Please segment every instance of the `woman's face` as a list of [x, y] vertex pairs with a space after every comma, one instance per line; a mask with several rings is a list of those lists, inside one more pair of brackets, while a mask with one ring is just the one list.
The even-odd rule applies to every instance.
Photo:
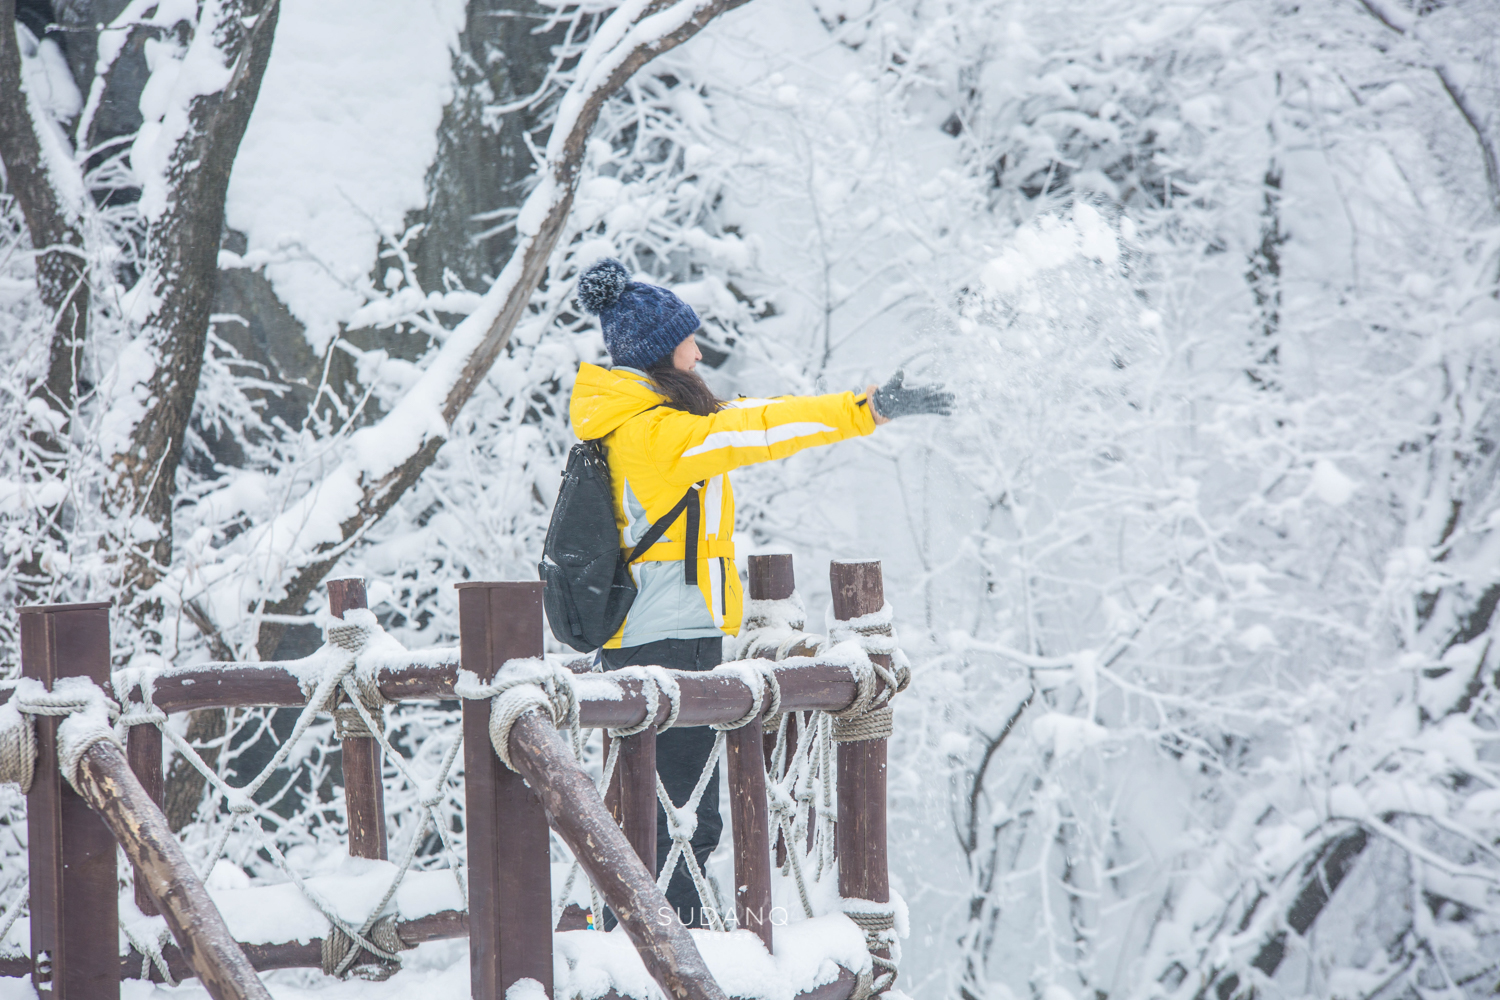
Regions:
[[691, 334], [676, 346], [672, 355], [673, 366], [678, 370], [687, 371], [693, 371], [698, 361], [702, 360], [702, 355], [696, 344], [695, 336]]

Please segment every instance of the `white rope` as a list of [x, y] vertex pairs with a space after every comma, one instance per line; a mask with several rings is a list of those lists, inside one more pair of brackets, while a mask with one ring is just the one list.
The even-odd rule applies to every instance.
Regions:
[[[357, 609], [350, 609], [343, 624], [329, 626], [327, 631], [328, 643], [348, 651], [352, 666], [341, 682], [343, 697], [336, 697], [335, 704], [325, 707], [335, 719], [336, 737], [341, 740], [352, 738], [374, 738], [376, 730], [383, 730], [384, 710], [388, 702], [379, 690], [376, 671], [371, 668], [360, 669], [360, 656], [374, 632], [369, 623], [358, 620]], [[372, 717], [378, 713], [382, 719], [378, 722]]]
[[[685, 861], [701, 903], [706, 903], [716, 895], [710, 891], [707, 880], [691, 847], [691, 840], [697, 825], [697, 809], [711, 777], [715, 772], [726, 741], [722, 728], [716, 736], [713, 747], [696, 784], [686, 803], [680, 807], [674, 805], [658, 773], [656, 780], [657, 796], [666, 816], [672, 845], [658, 878], [658, 886], [664, 893], [676, 869], [677, 860], [681, 858]], [[712, 929], [722, 931], [726, 929], [719, 912], [722, 907], [715, 906], [706, 908]]]
[[[620, 749], [620, 740], [643, 732], [651, 727], [659, 712], [661, 696], [665, 696], [668, 702], [667, 718], [654, 730], [658, 734], [676, 726], [680, 711], [680, 686], [672, 672], [660, 666], [632, 665], [615, 672], [621, 679], [637, 679], [641, 681], [646, 710], [641, 722], [633, 726], [607, 730], [610, 740], [609, 749], [596, 790], [602, 798], [606, 793], [616, 770]], [[555, 928], [567, 904], [582, 865], [575, 855], [559, 894], [554, 898], [552, 920]], [[589, 880], [591, 912], [595, 929], [602, 929], [604, 924], [603, 905], [596, 886]], [[572, 728], [575, 757], [581, 762], [583, 757], [581, 736], [582, 726], [575, 723]]]
[[878, 611], [851, 619], [838, 619], [829, 614], [826, 621], [830, 641], [835, 644], [853, 639], [859, 642], [869, 654], [894, 654], [898, 648], [896, 634], [893, 627], [894, 613], [890, 603], [886, 601]]
[[[517, 771], [510, 757], [510, 733], [516, 721], [529, 712], [542, 711], [558, 730], [570, 729], [574, 732], [573, 745], [575, 756], [581, 756], [579, 708], [569, 671], [540, 659], [506, 661], [491, 682], [482, 682], [473, 673], [460, 669], [454, 693], [465, 699], [491, 699], [489, 734], [493, 749], [509, 769]], [[559, 899], [553, 903], [552, 923], [555, 927], [576, 878], [579, 863], [576, 856]], [[602, 905], [595, 887], [591, 883], [591, 907], [596, 927], [602, 928]], [[617, 754], [618, 743], [612, 745], [604, 779], [607, 785]], [[656, 703], [649, 695], [646, 722], [654, 718]]]
[[511, 771], [517, 770], [511, 760], [509, 743], [511, 729], [519, 718], [532, 711], [542, 711], [558, 730], [577, 727], [579, 709], [569, 673], [565, 668], [537, 659], [518, 659], [505, 662], [491, 682], [482, 682], [471, 672], [460, 669], [454, 692], [462, 699], [489, 699], [491, 703], [489, 734], [496, 753]]
[[[879, 611], [849, 621], [829, 620], [830, 641], [841, 644], [854, 641], [863, 654], [847, 661], [856, 685], [856, 697], [848, 708], [825, 716], [830, 738], [825, 738], [822, 753], [831, 758], [831, 744], [889, 738], [892, 734], [892, 698], [909, 686], [911, 675], [909, 664], [897, 643], [891, 607], [887, 602]], [[850, 1000], [864, 1000], [892, 989], [898, 974], [899, 945], [895, 931], [895, 910], [893, 904], [843, 899], [842, 910], [863, 931], [872, 962], [872, 974], [860, 976]], [[824, 869], [825, 857], [819, 852], [819, 872]], [[831, 852], [825, 860], [832, 865]]]
[[163, 947], [166, 941], [170, 939], [170, 931], [163, 926], [156, 937], [149, 942], [143, 941], [132, 933], [128, 925], [122, 920], [119, 925], [129, 943], [142, 957], [141, 973], [139, 978], [144, 980], [149, 978], [149, 971], [153, 966], [157, 969], [168, 986], [175, 987], [180, 984], [173, 976], [163, 954]]
[[[460, 859], [448, 828], [436, 811], [462, 742], [461, 732], [448, 746], [432, 784], [426, 787], [407, 767], [403, 756], [389, 741], [383, 723], [377, 723], [371, 709], [382, 712], [387, 702], [378, 692], [375, 668], [360, 668], [360, 658], [372, 636], [382, 633], [372, 614], [352, 610], [345, 618], [368, 616], [368, 621], [346, 621], [330, 628], [328, 651], [338, 650], [343, 656], [327, 656], [328, 663], [291, 731], [264, 768], [243, 787], [232, 787], [202, 759], [196, 748], [166, 725], [166, 715], [154, 706], [148, 677], [136, 684], [142, 699], [121, 716], [120, 725], [153, 723], [180, 754], [207, 779], [215, 794], [221, 796], [232, 814], [215, 839], [204, 869], [204, 876], [212, 870], [242, 818], [254, 816], [257, 821], [247, 824], [275, 865], [282, 870], [330, 924], [325, 941], [325, 971], [342, 977], [362, 954], [400, 966], [396, 943], [400, 941], [393, 931], [393, 917], [382, 915], [413, 864], [429, 821], [443, 843], [467, 910], [468, 896]], [[334, 908], [320, 897], [292, 867], [261, 822], [280, 820], [252, 798], [286, 761], [291, 752], [321, 711], [349, 709], [370, 737], [379, 741], [386, 758], [419, 794], [420, 813], [394, 875], [380, 901], [358, 927], [340, 918]], [[361, 975], [378, 975], [375, 971], [361, 968]]]
[[[462, 738], [450, 742], [437, 780], [428, 788], [416, 780], [386, 735], [375, 669], [359, 669], [360, 656], [374, 630], [356, 621], [330, 628], [330, 644], [349, 655], [325, 669], [292, 731], [265, 768], [244, 788], [230, 788], [183, 739], [165, 726], [166, 717], [150, 703], [149, 683], [141, 683], [142, 698], [119, 717], [119, 727], [155, 723], [224, 798], [231, 812], [208, 864], [211, 869], [241, 816], [270, 819], [252, 797], [284, 762], [317, 713], [336, 706], [350, 719], [343, 734], [374, 737], [402, 776], [421, 791], [421, 814], [385, 896], [358, 928], [338, 918], [294, 870], [260, 821], [250, 825], [265, 850], [330, 922], [324, 948], [328, 972], [341, 976], [363, 955], [399, 964], [393, 915], [382, 915], [414, 860], [429, 819], [450, 852], [454, 847], [436, 810]], [[804, 912], [814, 914], [802, 861], [810, 817], [819, 817], [811, 851], [817, 862], [814, 880], [833, 870], [833, 838], [836, 821], [833, 794], [835, 719], [826, 713], [807, 713], [796, 750], [789, 749], [778, 681], [771, 660], [725, 663], [715, 669], [744, 683], [751, 693], [750, 711], [730, 722], [713, 724], [717, 738], [686, 804], [676, 806], [657, 777], [657, 796], [666, 815], [672, 846], [657, 883], [665, 891], [680, 859], [687, 865], [693, 884], [705, 905], [719, 896], [691, 849], [699, 804], [724, 752], [725, 732], [761, 718], [772, 724], [777, 740], [772, 770], [786, 773], [767, 782], [769, 810], [788, 847], [785, 870], [795, 878]], [[575, 755], [583, 758], [579, 708], [569, 672], [541, 661], [509, 661], [489, 684], [461, 670], [455, 692], [465, 699], [491, 699], [490, 739], [498, 756], [510, 768], [509, 739], [514, 722], [529, 711], [543, 711], [558, 729], [571, 730]], [[888, 607], [880, 614], [832, 628], [833, 636], [844, 643], [855, 639], [862, 654], [841, 657], [855, 681], [856, 698], [839, 716], [839, 725], [875, 723], [871, 716], [888, 710], [891, 697], [909, 684], [910, 673], [890, 631]], [[602, 795], [618, 766], [619, 739], [653, 728], [665, 695], [668, 705], [659, 733], [678, 723], [681, 695], [676, 676], [662, 667], [631, 667], [623, 673], [639, 677], [647, 711], [638, 725], [616, 729], [598, 783]], [[872, 951], [892, 944], [893, 909], [845, 909], [864, 930]], [[772, 639], [779, 655], [812, 638], [804, 633], [763, 629], [766, 647]], [[869, 990], [886, 990], [894, 979], [894, 962], [877, 959]], [[72, 714], [85, 709], [74, 697], [37, 704], [46, 714]], [[571, 893], [579, 867], [576, 857], [553, 912], [554, 926]], [[602, 926], [602, 909], [596, 886], [589, 885], [596, 926]], [[713, 929], [725, 929], [720, 905], [705, 914]], [[890, 655], [896, 660], [890, 668], [869, 659], [871, 653]], [[466, 885], [454, 866], [467, 905]]]
[[633, 726], [607, 730], [612, 740], [636, 735], [652, 727], [659, 710], [661, 696], [665, 695], [668, 701], [668, 716], [661, 726], [654, 727], [657, 735], [676, 726], [680, 710], [680, 685], [672, 672], [661, 666], [630, 665], [613, 672], [621, 679], [637, 679], [641, 682], [643, 695], [647, 703], [646, 712], [641, 722]]
[[[229, 786], [201, 757], [189, 743], [169, 727], [163, 726], [160, 731], [224, 799], [231, 812], [230, 820], [224, 825], [205, 866], [202, 877], [206, 878], [221, 855], [230, 834], [242, 817], [255, 813], [258, 820], [263, 812], [261, 805], [253, 801], [250, 789], [259, 787], [285, 758], [285, 753], [278, 753], [256, 779], [242, 789]], [[328, 920], [330, 927], [340, 929], [363, 948], [376, 956], [392, 961], [400, 961], [395, 955], [383, 951], [337, 915], [333, 907], [318, 896], [293, 868], [259, 822], [246, 824], [259, 840], [262, 847], [271, 855], [273, 863], [287, 875], [307, 900]], [[288, 750], [306, 727], [301, 723], [315, 712], [314, 702], [310, 702], [301, 715], [291, 737], [283, 743], [282, 750]], [[323, 690], [324, 684], [320, 682], [319, 691]]]
[[[319, 955], [324, 975], [342, 977], [364, 950], [355, 946], [355, 941], [337, 926], [331, 926], [322, 941]], [[396, 929], [396, 915], [387, 915], [371, 922], [364, 932], [380, 951], [390, 955], [417, 947], [402, 939]], [[394, 966], [388, 963], [364, 964], [356, 967], [356, 975], [368, 981], [383, 981], [395, 973], [400, 964], [398, 959]]]
[[820, 881], [824, 872], [833, 872], [835, 864], [835, 833], [837, 818], [835, 798], [835, 778], [836, 772], [833, 733], [833, 718], [826, 713], [815, 713], [815, 732], [812, 750], [816, 750], [819, 773], [814, 800], [818, 820], [815, 840], [817, 863], [814, 878]]
[[775, 651], [774, 660], [779, 661], [786, 659], [791, 649], [801, 643], [810, 642], [815, 650], [820, 650], [826, 641], [825, 637], [800, 631], [794, 631], [785, 637], [778, 645]]
[[[431, 788], [422, 794], [419, 800], [420, 812], [395, 875], [381, 899], [371, 911], [360, 928], [360, 934], [370, 936], [379, 943], [382, 921], [393, 921], [394, 917], [381, 918], [382, 914], [411, 868], [430, 818], [444, 844], [448, 846], [446, 824], [441, 822], [435, 811], [442, 800], [447, 776], [456, 758], [462, 737], [461, 731], [450, 745]], [[383, 726], [374, 724], [360, 697], [353, 697], [351, 705], [360, 713], [367, 728], [379, 742], [388, 760], [392, 761], [413, 788], [421, 789], [421, 784], [405, 767], [402, 757], [388, 741]], [[342, 976], [359, 954], [359, 949], [347, 947], [334, 966], [333, 976]], [[406, 950], [406, 946], [395, 933], [392, 924], [385, 940], [400, 943], [400, 948], [382, 944], [386, 951]], [[468, 905], [467, 888], [459, 873], [458, 882], [466, 911]], [[461, 866], [454, 852], [453, 869], [457, 875]], [[345, 686], [352, 686], [350, 678], [345, 677]], [[325, 942], [333, 940], [333, 930]]]
[[[357, 736], [376, 739], [382, 749], [385, 760], [391, 762], [411, 787], [419, 791], [420, 818], [410, 837], [404, 859], [385, 895], [363, 924], [362, 932], [370, 931], [385, 906], [394, 895], [412, 865], [429, 820], [449, 855], [453, 871], [466, 909], [468, 904], [467, 887], [462, 874], [463, 865], [451, 840], [451, 832], [435, 811], [444, 798], [443, 789], [462, 743], [462, 730], [449, 746], [430, 789], [423, 791], [422, 782], [406, 767], [404, 756], [389, 742], [384, 723], [384, 706], [390, 704], [379, 691], [376, 670], [360, 667], [360, 655], [375, 629], [356, 623], [330, 628], [330, 636], [351, 653], [355, 666], [340, 680], [346, 697], [334, 710], [337, 725], [341, 711], [353, 720], [342, 723], [341, 739]], [[381, 713], [379, 722], [374, 715], [377, 711]], [[337, 972], [342, 975], [346, 963]]]
[[0, 780], [15, 782], [28, 792], [34, 777], [36, 746], [33, 716], [60, 717], [63, 721], [58, 730], [57, 750], [59, 771], [76, 790], [78, 766], [88, 749], [100, 742], [117, 742], [109, 720], [120, 715], [120, 707], [89, 679], [84, 677], [59, 678], [50, 691], [36, 678], [22, 678], [17, 681], [5, 712], [10, 721], [0, 732]]
[[[566, 907], [581, 867], [580, 861], [575, 855], [561, 889], [553, 901], [552, 924], [556, 928]], [[619, 739], [612, 739], [595, 791], [603, 798], [611, 781], [618, 762], [620, 747]], [[588, 884], [590, 895], [590, 909], [595, 929], [604, 929], [603, 904], [596, 887], [590, 879]], [[575, 741], [575, 756], [581, 763], [583, 757], [581, 744]], [[575, 735], [581, 730], [574, 729]]]
[[[658, 774], [656, 778], [657, 796], [666, 817], [672, 845], [658, 878], [658, 886], [664, 893], [676, 869], [678, 859], [683, 860], [713, 929], [726, 930], [721, 911], [717, 895], [693, 852], [691, 842], [697, 826], [697, 810], [724, 749], [726, 731], [742, 727], [763, 716], [773, 716], [780, 711], [780, 689], [771, 664], [760, 661], [741, 661], [717, 666], [711, 672], [734, 677], [749, 687], [752, 696], [749, 710], [741, 717], [731, 722], [710, 724], [719, 733], [687, 802], [681, 806], [674, 804]], [[668, 719], [658, 732], [676, 723], [680, 694], [676, 680], [669, 671], [659, 667], [622, 668], [642, 679], [643, 692], [647, 699], [647, 713], [641, 725], [611, 731], [611, 737], [632, 735], [645, 729], [657, 714], [659, 689], [667, 694], [670, 705]]]
[[[810, 918], [814, 915], [808, 894], [800, 857], [802, 840], [798, 840], [798, 817], [802, 814], [795, 793], [797, 775], [792, 763], [783, 768], [786, 753], [788, 728], [786, 716], [782, 716], [777, 727], [775, 748], [767, 778], [768, 812], [776, 830], [781, 834], [787, 859], [783, 867], [784, 874], [789, 867], [794, 878], [805, 915]], [[806, 758], [806, 741], [803, 741], [794, 757]], [[786, 777], [778, 778], [784, 772]]]
[[[896, 928], [894, 903], [879, 903], [858, 899], [842, 899], [842, 912], [864, 932], [866, 947], [871, 954], [873, 973], [868, 983], [860, 982], [850, 999], [857, 997], [868, 998], [887, 991], [893, 986], [898, 974], [899, 944]], [[889, 957], [876, 953], [883, 950]]]
[[34, 779], [34, 768], [37, 751], [34, 724], [30, 716], [19, 711], [8, 704], [0, 708], [0, 781], [18, 784], [23, 794], [29, 793]]
[[[780, 686], [771, 663], [759, 660], [743, 660], [719, 665], [713, 668], [713, 673], [731, 676], [739, 680], [749, 688], [752, 696], [749, 710], [741, 717], [731, 722], [710, 724], [710, 728], [720, 731], [738, 729], [759, 718], [768, 718], [779, 714], [781, 698]], [[766, 705], [766, 693], [770, 690], [770, 702]]]
[[[850, 742], [889, 738], [893, 733], [891, 699], [910, 684], [910, 670], [908, 662], [897, 646], [890, 606], [888, 602], [877, 612], [848, 621], [830, 620], [830, 640], [840, 644], [853, 643], [861, 655], [844, 657], [856, 685], [856, 697], [846, 709], [830, 714], [835, 718], [833, 736], [835, 742]], [[890, 659], [889, 666], [881, 660]]]

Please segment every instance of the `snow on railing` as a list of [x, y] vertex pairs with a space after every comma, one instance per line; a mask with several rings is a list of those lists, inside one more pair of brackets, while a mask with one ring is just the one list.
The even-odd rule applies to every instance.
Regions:
[[[28, 791], [31, 865], [31, 978], [62, 999], [122, 974], [170, 982], [197, 975], [215, 996], [263, 996], [249, 970], [312, 966], [333, 974], [384, 978], [400, 968], [399, 953], [430, 939], [469, 936], [474, 996], [499, 996], [520, 980], [533, 979], [551, 996], [592, 995], [576, 959], [592, 949], [554, 939], [568, 957], [568, 982], [553, 983], [554, 932], [586, 915], [600, 927], [608, 904], [659, 987], [678, 996], [723, 997], [716, 979], [759, 968], [736, 995], [868, 996], [894, 983], [899, 903], [890, 896], [885, 855], [885, 752], [890, 700], [910, 676], [896, 645], [876, 563], [834, 563], [832, 641], [806, 633], [788, 556], [752, 557], [745, 631], [729, 648], [737, 660], [697, 674], [646, 667], [601, 674], [542, 655], [541, 584], [461, 584], [459, 648], [408, 652], [384, 632], [365, 604], [362, 581], [331, 581], [329, 642], [310, 658], [289, 662], [217, 664], [161, 670], [109, 670], [106, 604], [23, 609], [23, 669], [35, 690], [0, 709], [0, 763], [34, 743], [34, 779]], [[285, 819], [263, 793], [272, 777], [304, 753], [305, 738], [330, 713], [343, 751], [349, 862], [341, 872], [305, 875], [273, 833]], [[295, 726], [256, 775], [236, 786], [168, 723], [168, 712], [251, 704], [301, 708]], [[222, 818], [195, 872], [160, 815], [163, 739], [202, 774], [211, 787], [208, 816]], [[689, 846], [696, 800], [723, 756], [729, 777], [735, 893], [726, 901]], [[652, 919], [679, 856], [686, 862], [714, 928], [750, 930], [773, 968], [735, 960], [713, 937]], [[655, 733], [674, 725], [708, 725], [720, 731], [695, 795], [684, 807], [671, 803], [654, 772]], [[435, 769], [412, 770], [424, 746], [394, 742], [385, 709], [405, 701], [461, 697], [463, 728], [448, 740]], [[415, 792], [417, 819], [402, 826], [399, 860], [386, 861], [384, 773]], [[243, 870], [219, 860], [237, 830], [287, 882], [251, 887]], [[72, 685], [87, 689], [93, 727], [42, 715], [42, 695]], [[440, 805], [462, 750], [467, 859]], [[136, 867], [135, 904], [118, 924], [113, 865], [116, 838]], [[655, 878], [657, 803], [668, 818], [674, 848], [667, 868]], [[586, 775], [583, 731], [608, 730], [599, 777]], [[418, 870], [413, 862], [434, 837], [449, 869]], [[647, 995], [616, 975], [609, 981], [621, 996]], [[121, 969], [112, 923], [132, 945]], [[549, 825], [570, 849], [559, 864]], [[15, 896], [0, 923], [12, 923], [24, 900]], [[836, 870], [838, 886], [811, 891]]]

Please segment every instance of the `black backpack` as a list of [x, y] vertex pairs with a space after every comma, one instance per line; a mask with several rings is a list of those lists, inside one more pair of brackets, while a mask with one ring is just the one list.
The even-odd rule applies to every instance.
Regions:
[[621, 627], [638, 591], [628, 566], [658, 541], [663, 533], [686, 511], [685, 582], [697, 585], [697, 540], [699, 525], [698, 484], [690, 488], [672, 510], [655, 522], [628, 555], [623, 557], [614, 513], [610, 475], [603, 447], [598, 441], [588, 441], [572, 446], [549, 526], [539, 570], [544, 586], [544, 609], [554, 636], [561, 642], [578, 651], [591, 652], [603, 644]]

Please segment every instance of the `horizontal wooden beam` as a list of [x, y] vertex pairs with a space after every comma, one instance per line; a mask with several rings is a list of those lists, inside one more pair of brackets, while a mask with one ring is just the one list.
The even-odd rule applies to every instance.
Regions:
[[[239, 945], [256, 972], [295, 968], [321, 968], [322, 939], [314, 939], [307, 943], [291, 942]], [[414, 946], [425, 941], [468, 937], [468, 918], [466, 913], [450, 910], [406, 921], [397, 921], [396, 934], [408, 944]], [[180, 980], [196, 976], [189, 963], [177, 945], [168, 945], [162, 949], [163, 958], [174, 979]], [[121, 959], [121, 977], [128, 979], [140, 978], [143, 956], [133, 949]], [[160, 971], [153, 966], [147, 972], [152, 982], [164, 982]], [[0, 964], [0, 975], [5, 968]]]
[[[206, 664], [168, 671], [153, 680], [153, 703], [167, 713], [223, 707], [302, 707], [308, 698], [297, 675], [286, 664]], [[682, 694], [678, 725], [694, 726], [735, 721], [750, 709], [751, 689], [737, 677], [709, 672], [674, 672]], [[847, 667], [815, 663], [779, 664], [774, 668], [782, 691], [782, 711], [822, 710], [837, 711], [849, 706], [855, 698], [855, 685]], [[638, 724], [645, 718], [646, 702], [640, 679], [586, 673], [575, 678], [583, 726], [590, 728], [622, 728]], [[377, 680], [382, 694], [390, 701], [454, 699], [458, 667], [455, 656], [453, 663], [395, 663], [378, 671]], [[669, 708], [663, 698], [659, 704], [657, 722], [664, 722]], [[9, 698], [7, 691], [0, 696], [0, 703]], [[137, 691], [125, 695], [137, 701]]]

